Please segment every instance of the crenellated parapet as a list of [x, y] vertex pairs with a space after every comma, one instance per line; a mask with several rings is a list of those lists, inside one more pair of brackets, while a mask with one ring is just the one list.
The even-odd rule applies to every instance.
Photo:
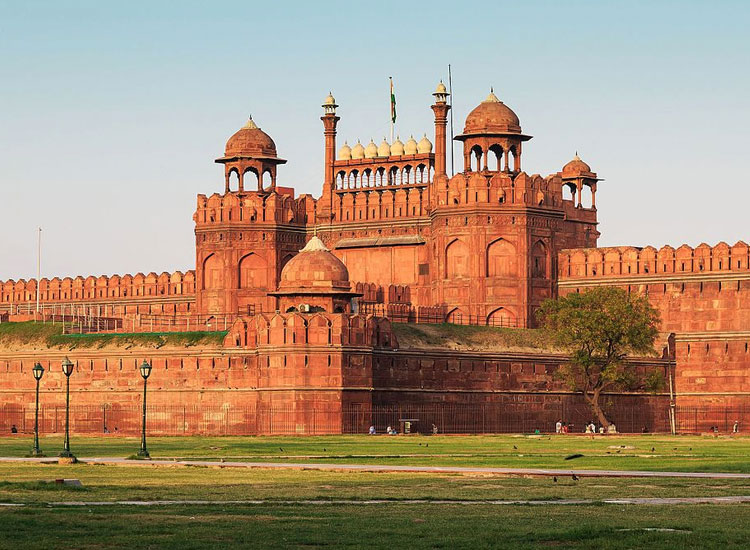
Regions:
[[559, 279], [599, 279], [640, 276], [645, 277], [717, 275], [741, 272], [750, 272], [750, 247], [742, 240], [731, 246], [723, 241], [712, 247], [704, 243], [694, 248], [684, 244], [676, 249], [668, 245], [657, 249], [650, 246], [642, 247], [616, 247], [563, 250], [558, 254]]
[[295, 199], [293, 189], [281, 187], [277, 187], [274, 192], [266, 193], [251, 193], [229, 192], [225, 194], [198, 195], [196, 211], [193, 218], [197, 226], [203, 228], [214, 226], [264, 224], [295, 225], [304, 226], [309, 219], [313, 219], [315, 204], [314, 199], [309, 195], [303, 195]]
[[388, 319], [371, 315], [328, 313], [319, 313], [307, 314], [295, 312], [291, 313], [259, 314], [237, 319], [225, 339], [225, 346], [259, 349], [298, 347], [302, 348], [307, 347], [335, 348], [348, 347], [386, 348], [398, 348], [397, 341]]
[[[183, 297], [194, 298], [196, 289], [195, 280], [195, 271], [191, 270], [185, 272], [177, 271], [172, 273], [148, 274], [100, 276], [53, 278], [42, 278], [39, 282], [39, 299], [41, 303], [66, 303], [120, 301], [140, 299], [161, 299], [173, 297]], [[37, 297], [37, 279], [26, 280], [22, 279], [17, 281], [11, 280], [0, 282], [0, 304], [18, 304], [35, 302]]]

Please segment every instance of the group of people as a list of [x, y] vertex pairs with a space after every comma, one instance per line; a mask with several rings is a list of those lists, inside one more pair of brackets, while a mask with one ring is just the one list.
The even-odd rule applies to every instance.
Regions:
[[[612, 423], [605, 427], [603, 424], [597, 427], [593, 420], [585, 425], [584, 433], [589, 434], [610, 434], [617, 433], [616, 425]], [[558, 420], [555, 425], [555, 433], [560, 434], [565, 434], [570, 433], [573, 429], [573, 424]]]
[[[398, 435], [398, 431], [394, 428], [390, 426], [388, 426], [386, 430], [386, 435]], [[375, 425], [371, 425], [369, 428], [368, 434], [371, 435], [377, 435], [377, 433]]]
[[[398, 435], [398, 430], [389, 425], [386, 430], [386, 435]], [[371, 425], [368, 431], [368, 435], [377, 435], [377, 433], [375, 425]], [[431, 433], [434, 435], [438, 434], [439, 430], [436, 424], [432, 423], [431, 428]], [[404, 433], [409, 433], [408, 431]]]

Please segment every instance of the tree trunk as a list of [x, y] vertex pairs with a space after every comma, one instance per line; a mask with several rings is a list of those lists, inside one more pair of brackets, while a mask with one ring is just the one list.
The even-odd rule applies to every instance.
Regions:
[[609, 427], [610, 423], [600, 405], [599, 406], [599, 401], [601, 389], [597, 389], [590, 393], [588, 392], [584, 392], [584, 397], [590, 407], [592, 411], [596, 416], [600, 424], [605, 427], [605, 431]]

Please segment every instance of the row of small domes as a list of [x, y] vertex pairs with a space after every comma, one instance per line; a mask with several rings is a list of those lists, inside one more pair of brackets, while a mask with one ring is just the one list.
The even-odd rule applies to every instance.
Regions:
[[338, 153], [338, 160], [356, 160], [364, 158], [370, 158], [411, 155], [431, 153], [433, 146], [425, 134], [418, 143], [412, 135], [404, 145], [398, 137], [391, 145], [384, 139], [378, 147], [372, 139], [367, 146], [364, 146], [358, 141], [354, 147], [350, 147], [346, 142], [340, 149]]

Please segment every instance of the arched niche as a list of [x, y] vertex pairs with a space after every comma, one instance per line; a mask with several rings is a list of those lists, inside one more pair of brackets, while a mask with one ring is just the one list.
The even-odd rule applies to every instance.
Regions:
[[489, 277], [505, 277], [517, 275], [517, 253], [514, 245], [505, 239], [500, 238], [494, 241], [487, 247], [486, 258], [486, 275]]
[[470, 273], [470, 251], [468, 246], [460, 239], [456, 239], [447, 246], [445, 254], [445, 274], [446, 278], [461, 278], [468, 277]]
[[255, 253], [249, 253], [240, 259], [238, 267], [238, 280], [240, 289], [260, 289], [267, 288], [267, 263], [262, 257]]

